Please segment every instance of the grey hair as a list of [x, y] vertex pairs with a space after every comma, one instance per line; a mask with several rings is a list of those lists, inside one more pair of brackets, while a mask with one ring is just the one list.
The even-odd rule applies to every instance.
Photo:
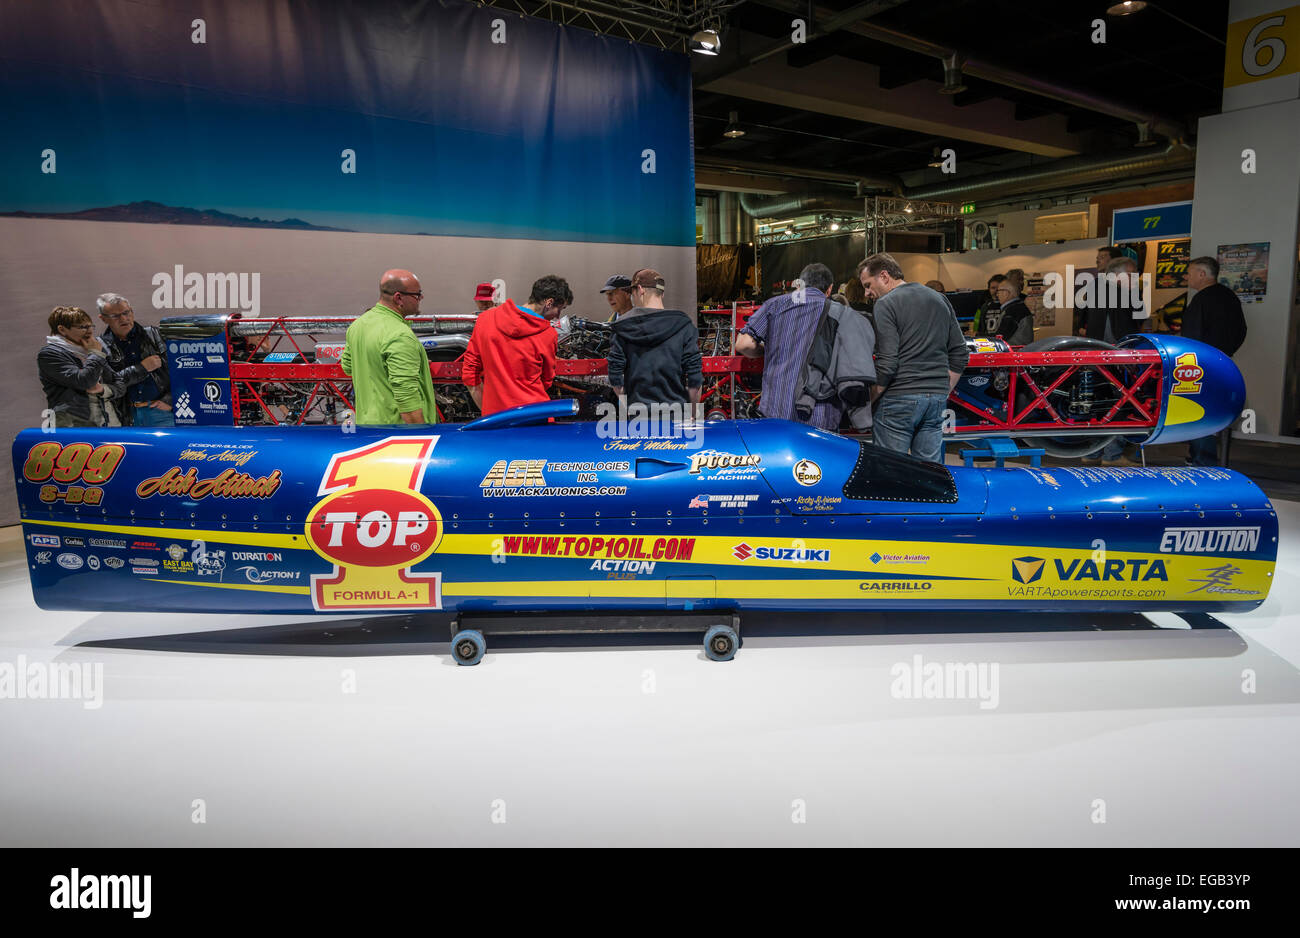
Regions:
[[1127, 265], [1132, 264], [1136, 271], [1138, 265], [1135, 260], [1125, 255], [1114, 258], [1107, 264], [1106, 269], [1107, 273], [1116, 273], [1123, 272]]
[[108, 308], [121, 304], [125, 304], [130, 305], [128, 300], [119, 294], [113, 293], [105, 293], [96, 298], [96, 305], [99, 313], [103, 315]]
[[1218, 280], [1220, 266], [1218, 261], [1215, 257], [1209, 256], [1203, 256], [1192, 259], [1187, 266], [1197, 266], [1202, 268], [1205, 273], [1215, 280]]
[[831, 271], [825, 264], [814, 262], [804, 267], [799, 276], [805, 286], [823, 293], [835, 282]]

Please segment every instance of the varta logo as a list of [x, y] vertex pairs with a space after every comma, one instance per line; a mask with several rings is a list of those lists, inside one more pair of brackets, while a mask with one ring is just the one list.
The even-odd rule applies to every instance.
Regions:
[[1014, 581], [1022, 583], [1032, 583], [1038, 580], [1041, 576], [1045, 562], [1043, 558], [1029, 557], [1012, 559], [1012, 574]]
[[[1099, 581], [1127, 581], [1131, 582], [1155, 580], [1168, 581], [1168, 576], [1164, 561], [1160, 559], [1151, 560], [1135, 559], [1130, 560], [1112, 559], [1106, 560], [1100, 565], [1093, 559], [1064, 561], [1057, 559], [1053, 561], [1058, 580], [1063, 582], [1088, 580]], [[1028, 584], [1036, 582], [1041, 578], [1046, 562], [1043, 558], [1030, 557], [1012, 559], [1012, 577], [1016, 582]]]
[[1101, 569], [1093, 559], [1082, 560], [1076, 559], [1066, 563], [1059, 559], [1054, 561], [1058, 577], [1062, 581], [1092, 580], [1097, 581], [1148, 581], [1153, 579], [1167, 581], [1168, 577], [1164, 560], [1160, 559], [1150, 560], [1134, 559], [1130, 560], [1110, 559], [1104, 561]]

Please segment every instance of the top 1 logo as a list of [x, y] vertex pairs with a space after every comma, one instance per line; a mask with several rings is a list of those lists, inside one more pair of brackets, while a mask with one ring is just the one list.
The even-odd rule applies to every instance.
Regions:
[[419, 491], [429, 455], [438, 437], [393, 437], [333, 456], [318, 492], [325, 497], [308, 512], [306, 535], [312, 550], [335, 565], [333, 574], [312, 576], [313, 606], [319, 610], [441, 609], [440, 573], [414, 574], [409, 569], [436, 551], [443, 534], [443, 521], [435, 505]]

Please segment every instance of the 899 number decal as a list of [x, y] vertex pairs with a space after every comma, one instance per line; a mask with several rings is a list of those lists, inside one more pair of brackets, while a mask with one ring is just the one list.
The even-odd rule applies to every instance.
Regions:
[[46, 503], [63, 499], [70, 503], [98, 504], [102, 498], [102, 489], [96, 487], [110, 480], [121, 462], [126, 449], [120, 444], [105, 444], [94, 448], [89, 443], [74, 443], [66, 445], [51, 441], [36, 444], [29, 452], [23, 467], [24, 478], [29, 482], [38, 483], [49, 481], [64, 484], [79, 482], [90, 484], [90, 488], [72, 484], [66, 491], [60, 491], [57, 485], [49, 484], [42, 486], [39, 498]]

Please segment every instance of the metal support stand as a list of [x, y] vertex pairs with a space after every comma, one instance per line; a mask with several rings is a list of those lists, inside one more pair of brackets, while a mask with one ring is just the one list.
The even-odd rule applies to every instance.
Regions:
[[463, 665], [478, 664], [486, 650], [486, 637], [492, 635], [598, 635], [624, 633], [700, 633], [704, 635], [705, 654], [712, 660], [731, 660], [740, 646], [740, 616], [732, 612], [680, 612], [667, 610], [656, 614], [631, 614], [613, 613], [572, 616], [561, 618], [549, 613], [523, 613], [511, 615], [486, 613], [461, 613], [449, 624], [453, 658]]
[[988, 448], [970, 448], [962, 451], [963, 462], [966, 467], [973, 467], [976, 460], [994, 459], [996, 468], [1003, 468], [1007, 458], [1029, 457], [1031, 466], [1036, 468], [1041, 467], [1041, 459], [1046, 450], [1039, 448], [1022, 448], [1013, 440], [1001, 437], [990, 437], [981, 441]]

